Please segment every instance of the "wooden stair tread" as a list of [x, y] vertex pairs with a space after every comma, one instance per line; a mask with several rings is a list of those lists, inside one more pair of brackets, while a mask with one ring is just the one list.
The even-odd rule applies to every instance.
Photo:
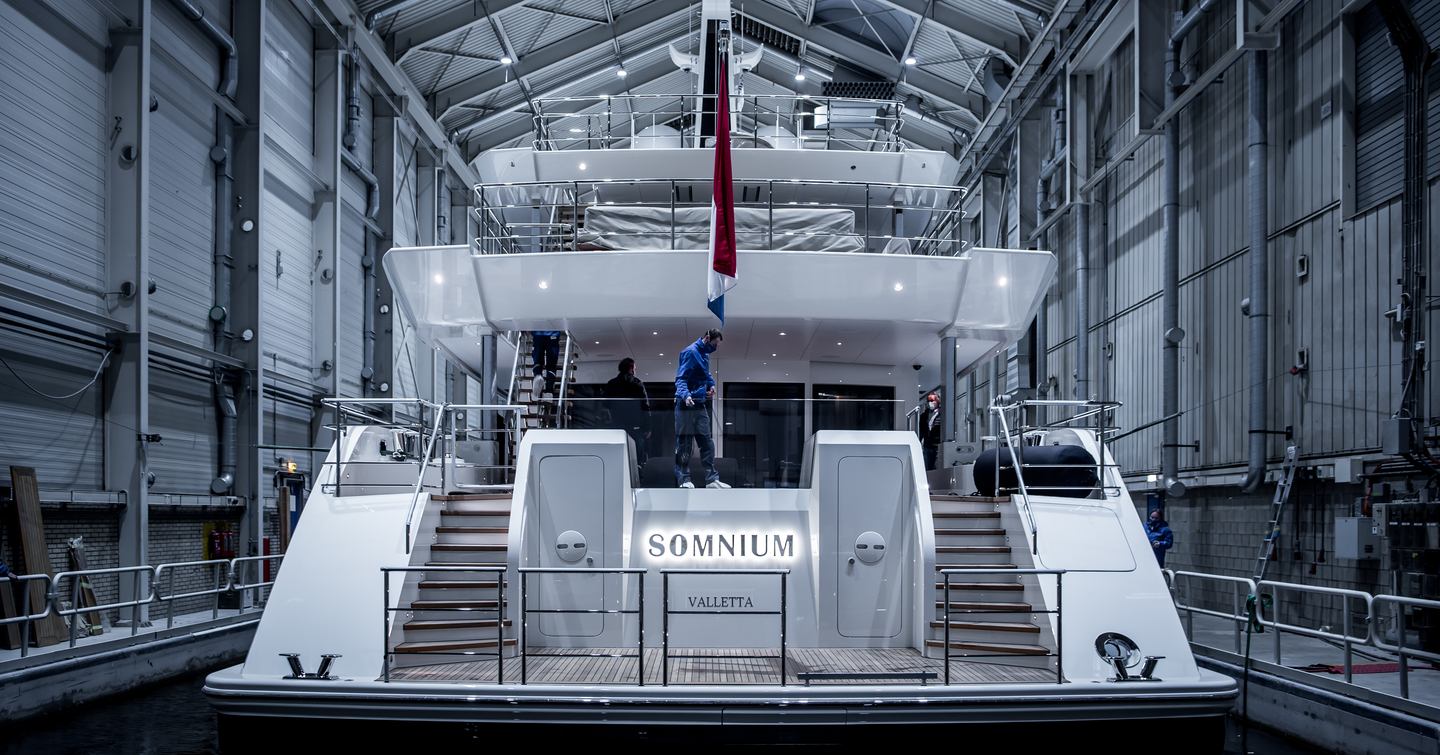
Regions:
[[[475, 619], [473, 620], [417, 620], [405, 622], [403, 626], [406, 631], [415, 631], [477, 628], [496, 628], [496, 619]], [[513, 622], [507, 618], [504, 623], [508, 626], [512, 626]]]
[[[487, 562], [471, 562], [449, 561], [428, 561], [424, 563], [426, 567], [488, 567], [486, 571], [490, 568], [499, 567], [505, 567], [505, 563]], [[464, 573], [466, 572], [458, 571], [454, 573]], [[474, 572], [477, 573], [486, 573], [484, 572]]]
[[936, 553], [963, 554], [1002, 553], [1010, 553], [1013, 549], [1009, 546], [995, 546], [991, 545], [981, 546], [950, 545], [936, 547]]
[[[1032, 612], [1033, 608], [1031, 604], [1020, 602], [993, 602], [955, 601], [951, 600], [950, 611], [956, 611], [980, 613], [1025, 613]], [[944, 600], [939, 600], [934, 603], [937, 608], [944, 609]]]
[[[986, 582], [972, 583], [951, 581], [950, 586], [952, 592], [965, 590], [976, 591], [997, 591], [1020, 592], [1025, 589], [1025, 585], [1014, 582]], [[943, 591], [944, 581], [935, 582], [935, 589]]]
[[[949, 646], [953, 650], [964, 650], [975, 651], [980, 654], [999, 655], [1045, 656], [1051, 654], [1046, 648], [1035, 645], [1016, 645], [1001, 643], [966, 641], [952, 639]], [[946, 643], [942, 640], [926, 640], [926, 646], [943, 648]]]
[[425, 580], [418, 583], [418, 588], [422, 590], [439, 589], [497, 589], [499, 580]]
[[512, 499], [512, 494], [434, 494], [431, 496], [433, 500], [442, 501], [471, 501], [494, 500], [503, 500], [508, 501]]
[[961, 519], [997, 519], [1001, 518], [1000, 512], [932, 512], [932, 518], [938, 519], [942, 518]]
[[957, 528], [938, 528], [934, 530], [936, 536], [1004, 536], [1007, 532], [1002, 528], [977, 528], [973, 529]]
[[508, 545], [504, 544], [474, 544], [452, 543], [435, 543], [430, 545], [432, 552], [436, 551], [445, 552], [494, 552], [507, 550]]
[[[404, 654], [421, 654], [429, 652], [440, 652], [450, 650], [463, 650], [493, 648], [498, 645], [495, 639], [487, 640], [454, 640], [432, 641], [406, 642], [396, 645], [392, 652]], [[503, 643], [507, 646], [515, 646], [516, 640], [512, 639], [506, 639]]]
[[441, 512], [443, 516], [509, 516], [511, 512], [507, 509], [456, 510], [452, 510], [446, 509]]
[[947, 569], [1017, 569], [1018, 565], [1011, 563], [1003, 563], [969, 564], [965, 563], [957, 564], [940, 564], [936, 563], [936, 570]]
[[[1038, 626], [1026, 623], [997, 622], [954, 620], [953, 618], [950, 622], [950, 630], [993, 631], [1038, 634], [1040, 630]], [[933, 628], [944, 628], [944, 620], [932, 620], [929, 625]]]
[[436, 528], [436, 532], [440, 534], [479, 534], [508, 533], [508, 527], [504, 526], [472, 526], [450, 525], [441, 525]]
[[951, 495], [942, 494], [942, 495], [931, 494], [930, 498], [932, 502], [969, 502], [992, 503], [1005, 503], [1011, 500], [1010, 496], [998, 497]]
[[479, 599], [477, 600], [414, 600], [409, 606], [409, 610], [433, 610], [456, 609], [470, 609], [475, 610], [484, 609], [488, 610], [496, 608], [498, 601], [493, 599]]

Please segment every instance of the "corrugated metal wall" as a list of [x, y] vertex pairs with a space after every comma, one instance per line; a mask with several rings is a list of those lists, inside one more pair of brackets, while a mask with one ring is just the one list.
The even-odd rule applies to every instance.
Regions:
[[[1270, 190], [1271, 350], [1268, 370], [1272, 429], [1294, 427], [1306, 454], [1341, 454], [1377, 448], [1381, 420], [1389, 416], [1398, 400], [1398, 351], [1383, 313], [1393, 305], [1400, 235], [1399, 204], [1395, 195], [1349, 219], [1340, 208], [1344, 181], [1342, 87], [1345, 26], [1339, 17], [1340, 0], [1318, 0], [1303, 6], [1280, 26], [1281, 47], [1270, 55]], [[1249, 294], [1245, 161], [1246, 63], [1243, 59], [1194, 101], [1181, 117], [1180, 321], [1187, 335], [1181, 351], [1180, 444], [1199, 444], [1199, 450], [1180, 449], [1181, 468], [1218, 467], [1243, 463], [1248, 441], [1247, 321], [1240, 304]], [[1097, 190], [1091, 217], [1091, 264], [1104, 266], [1091, 279], [1091, 377], [1098, 395], [1126, 402], [1117, 418], [1121, 427], [1133, 427], [1161, 418], [1161, 293], [1163, 139], [1151, 139]], [[1067, 237], [1060, 246], [1062, 280], [1052, 294], [1049, 312], [1051, 373], [1070, 394], [1073, 345], [1073, 216], [1063, 223]], [[1128, 472], [1157, 471], [1162, 430], [1158, 425], [1117, 442], [1115, 453]], [[1232, 10], [1221, 5], [1197, 36], [1226, 43]], [[1310, 355], [1308, 379], [1288, 374], [1303, 348]], [[1305, 255], [1309, 274], [1296, 275], [1299, 256]], [[1271, 440], [1271, 457], [1279, 456], [1283, 439]], [[1387, 168], [1398, 183], [1400, 164]], [[1202, 69], [1212, 49], [1200, 52]]]
[[264, 82], [266, 90], [268, 133], [265, 192], [263, 208], [261, 263], [268, 369], [308, 383], [317, 375], [312, 362], [313, 319], [311, 291], [315, 254], [313, 247], [311, 213], [313, 185], [313, 33], [307, 20], [288, 2], [268, 4], [267, 34], [264, 43]]
[[35, 20], [6, 3], [0, 10], [0, 108], [0, 234], [0, 282], [21, 287], [60, 301], [98, 312], [104, 307], [105, 180], [107, 85], [103, 64], [106, 20], [97, 8], [77, 3], [65, 12], [93, 38], [68, 32], [60, 39]]
[[[107, 21], [99, 9], [84, 1], [55, 3], [71, 26], [57, 31], [58, 21], [42, 8], [27, 5], [27, 12], [0, 2], [0, 139], [0, 282], [90, 311], [103, 312], [105, 216], [107, 84], [103, 66]], [[37, 394], [20, 381], [52, 395], [68, 394], [91, 379], [104, 353], [96, 348], [35, 336], [8, 325], [0, 328], [0, 354], [7, 366], [0, 371], [0, 484], [8, 482], [10, 465], [34, 467], [44, 488], [99, 489], [102, 471], [101, 388], [93, 387], [73, 399], [53, 400]], [[43, 432], [21, 432], [26, 428], [44, 428]]]
[[[219, 79], [219, 55], [215, 45], [168, 3], [154, 4], [152, 89], [159, 107], [151, 116], [151, 135], [156, 155], [164, 156], [151, 162], [150, 191], [151, 229], [151, 268], [157, 287], [150, 300], [153, 330], [197, 346], [209, 346], [208, 312], [212, 305], [214, 206], [214, 165], [208, 157], [214, 144], [215, 108], [203, 106]], [[229, 3], [213, 0], [199, 4], [212, 18], [229, 19]]]

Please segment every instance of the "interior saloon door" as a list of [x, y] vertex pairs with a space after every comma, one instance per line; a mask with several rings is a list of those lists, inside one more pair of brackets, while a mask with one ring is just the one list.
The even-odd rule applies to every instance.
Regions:
[[894, 638], [903, 630], [907, 597], [913, 592], [907, 576], [909, 566], [904, 545], [906, 516], [902, 496], [903, 469], [900, 459], [889, 457], [848, 456], [839, 460], [837, 472], [836, 534], [838, 610], [837, 624], [841, 636], [859, 638]]

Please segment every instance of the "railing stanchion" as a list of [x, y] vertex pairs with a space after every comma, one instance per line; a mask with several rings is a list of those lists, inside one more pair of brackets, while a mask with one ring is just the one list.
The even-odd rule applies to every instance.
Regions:
[[942, 654], [942, 661], [944, 665], [944, 682], [947, 687], [951, 684], [950, 655], [950, 642], [951, 638], [950, 631], [950, 598], [951, 592], [950, 573], [943, 573], [944, 582], [943, 597], [944, 602], [943, 613], [944, 627], [943, 638], [944, 646]]
[[1056, 581], [1056, 684], [1064, 683], [1063, 660], [1063, 572], [1055, 574]]
[[669, 642], [669, 573], [662, 570], [662, 686], [668, 686], [669, 670], [668, 658]]
[[645, 633], [644, 629], [645, 617], [645, 578], [648, 572], [642, 572], [637, 575], [638, 584], [638, 652], [637, 656], [638, 674], [638, 686], [645, 686], [644, 666], [645, 644]]
[[508, 571], [504, 571], [496, 573], [497, 581], [497, 683], [504, 684], [504, 653], [506, 609], [506, 603], [505, 588]]
[[390, 652], [389, 643], [389, 569], [381, 568], [383, 597], [382, 604], [382, 679], [387, 684], [390, 680], [389, 665]]
[[520, 659], [521, 671], [521, 686], [528, 684], [527, 643], [528, 615], [528, 574], [522, 570], [519, 574], [520, 582], [520, 631], [517, 650]]
[[788, 604], [787, 599], [788, 571], [780, 573], [780, 595], [781, 599], [780, 632], [780, 683], [782, 687], [787, 685], [786, 675], [787, 633]]

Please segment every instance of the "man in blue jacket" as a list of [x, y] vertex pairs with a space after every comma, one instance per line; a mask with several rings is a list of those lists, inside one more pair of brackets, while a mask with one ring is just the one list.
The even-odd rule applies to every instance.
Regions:
[[1164, 519], [1159, 508], [1150, 512], [1148, 521], [1145, 526], [1146, 532], [1159, 566], [1163, 569], [1165, 565], [1166, 553], [1174, 544], [1173, 532]]
[[675, 430], [676, 437], [675, 474], [680, 488], [694, 488], [690, 475], [691, 449], [692, 439], [699, 448], [706, 475], [706, 488], [730, 488], [720, 480], [714, 462], [714, 445], [711, 432], [711, 417], [708, 403], [716, 394], [716, 384], [709, 370], [709, 355], [715, 351], [724, 337], [719, 329], [711, 329], [680, 353], [676, 377]]

